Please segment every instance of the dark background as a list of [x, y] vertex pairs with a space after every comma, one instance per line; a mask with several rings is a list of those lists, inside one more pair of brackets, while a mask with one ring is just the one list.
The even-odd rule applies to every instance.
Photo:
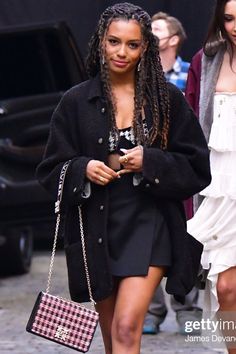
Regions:
[[[27, 24], [43, 23], [64, 20], [68, 23], [76, 39], [81, 52], [85, 57], [87, 49], [87, 44], [102, 11], [108, 6], [123, 1], [89, 0], [0, 0], [0, 29], [12, 26], [19, 26]], [[181, 54], [185, 60], [190, 60], [193, 55], [202, 45], [207, 29], [212, 10], [214, 4], [214, 0], [139, 0], [132, 0], [133, 3], [142, 7], [152, 16], [157, 11], [164, 11], [178, 18], [183, 24], [187, 34], [188, 38], [183, 47]]]

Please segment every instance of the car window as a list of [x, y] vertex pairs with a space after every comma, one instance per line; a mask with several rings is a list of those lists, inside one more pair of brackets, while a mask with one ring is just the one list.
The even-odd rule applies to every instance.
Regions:
[[17, 97], [54, 92], [59, 91], [63, 91], [69, 88], [71, 82], [65, 61], [64, 54], [62, 51], [58, 36], [53, 33], [41, 32], [43, 33], [19, 33], [0, 36], [0, 99], [12, 98]]

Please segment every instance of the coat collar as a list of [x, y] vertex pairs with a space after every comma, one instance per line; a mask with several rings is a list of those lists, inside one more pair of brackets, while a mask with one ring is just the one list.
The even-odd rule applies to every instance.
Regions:
[[102, 87], [102, 84], [100, 74], [97, 74], [97, 75], [89, 80], [89, 85], [90, 85], [89, 89], [88, 98], [89, 101], [94, 99], [95, 98], [104, 98]]

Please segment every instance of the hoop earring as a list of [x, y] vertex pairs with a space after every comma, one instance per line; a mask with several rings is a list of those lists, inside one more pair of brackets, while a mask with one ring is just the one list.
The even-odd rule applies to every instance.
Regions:
[[220, 29], [218, 32], [218, 37], [221, 42], [224, 42], [225, 40], [222, 35], [222, 33]]
[[137, 71], [140, 72], [141, 68], [141, 60], [140, 60], [137, 67]]

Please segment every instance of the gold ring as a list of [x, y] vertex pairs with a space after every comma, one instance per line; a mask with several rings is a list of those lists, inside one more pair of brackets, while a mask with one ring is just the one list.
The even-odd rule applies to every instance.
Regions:
[[123, 161], [124, 163], [128, 163], [129, 159], [127, 155], [124, 155], [124, 160]]
[[99, 181], [103, 183], [104, 182], [104, 178], [101, 176], [99, 176]]

